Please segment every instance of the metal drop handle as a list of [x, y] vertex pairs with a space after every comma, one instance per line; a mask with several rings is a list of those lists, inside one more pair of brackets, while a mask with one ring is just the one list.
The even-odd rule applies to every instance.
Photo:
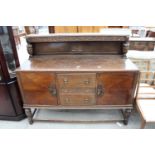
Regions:
[[85, 102], [87, 103], [89, 100], [88, 98], [85, 98], [84, 101]]
[[104, 89], [102, 85], [98, 85], [97, 88], [97, 96], [102, 96], [104, 93]]
[[90, 82], [89, 80], [85, 80], [84, 82], [87, 86]]
[[68, 83], [68, 79], [64, 79], [64, 83], [67, 84]]
[[57, 95], [57, 91], [55, 85], [52, 85], [48, 87], [49, 92], [53, 95], [51, 96], [56, 96]]
[[65, 102], [69, 104], [69, 100], [70, 101], [68, 97], [67, 99], [66, 97]]

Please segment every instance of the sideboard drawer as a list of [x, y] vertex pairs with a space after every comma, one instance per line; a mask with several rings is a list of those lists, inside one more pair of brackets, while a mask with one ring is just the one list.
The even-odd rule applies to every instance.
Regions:
[[65, 106], [70, 105], [71, 107], [71, 105], [75, 106], [76, 104], [76, 106], [85, 105], [92, 105], [96, 104], [95, 94], [61, 94], [60, 97], [60, 104], [63, 105], [67, 105]]
[[96, 86], [96, 74], [92, 73], [74, 73], [72, 74], [58, 74], [57, 77], [58, 82], [59, 86], [60, 89], [69, 88], [95, 88]]

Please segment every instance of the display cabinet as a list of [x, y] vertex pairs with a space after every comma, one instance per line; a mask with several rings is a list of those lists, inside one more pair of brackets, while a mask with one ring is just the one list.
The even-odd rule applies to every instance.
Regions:
[[24, 118], [25, 116], [25, 114], [22, 107], [22, 101], [18, 86], [17, 82], [16, 77], [15, 71], [16, 67], [19, 67], [19, 62], [18, 58], [15, 44], [13, 36], [12, 27], [5, 26], [1, 26], [0, 29], [0, 119], [11, 120], [20, 120]]

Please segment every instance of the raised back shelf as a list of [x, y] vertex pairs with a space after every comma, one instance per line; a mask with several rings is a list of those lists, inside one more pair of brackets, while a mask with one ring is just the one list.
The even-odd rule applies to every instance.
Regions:
[[55, 55], [70, 54], [74, 55], [75, 54], [82, 54], [80, 55], [90, 54], [94, 55], [95, 54], [100, 54], [121, 55], [125, 55], [128, 49], [129, 43], [128, 45], [128, 40], [129, 40], [128, 36], [116, 36], [97, 34], [52, 34], [50, 35], [28, 35], [26, 38], [28, 45], [28, 52], [31, 56], [36, 55]]

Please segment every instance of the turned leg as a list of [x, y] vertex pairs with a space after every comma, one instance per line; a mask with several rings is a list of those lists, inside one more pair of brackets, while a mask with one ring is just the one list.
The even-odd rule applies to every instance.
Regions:
[[126, 110], [122, 110], [122, 113], [124, 118], [123, 122], [125, 126], [126, 124], [127, 126], [129, 118], [131, 113], [131, 109], [124, 109]]
[[33, 116], [31, 112], [31, 109], [30, 108], [26, 108], [25, 111], [27, 117], [29, 122], [29, 124], [33, 124]]

